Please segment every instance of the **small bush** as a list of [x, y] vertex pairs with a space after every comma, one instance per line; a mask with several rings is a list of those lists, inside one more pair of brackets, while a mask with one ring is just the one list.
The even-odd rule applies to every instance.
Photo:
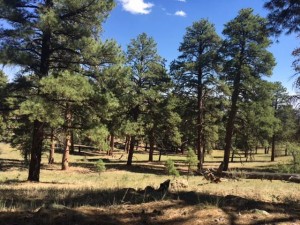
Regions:
[[295, 143], [286, 143], [286, 148], [289, 154], [290, 155], [292, 156], [292, 160], [286, 164], [280, 164], [278, 165], [278, 169], [280, 172], [287, 173], [299, 173], [300, 171], [300, 147]]
[[95, 167], [96, 165], [96, 169], [99, 174], [99, 175], [106, 170], [105, 164], [102, 159], [100, 159], [96, 162]]
[[180, 176], [179, 172], [178, 171], [175, 166], [174, 161], [170, 159], [168, 159], [165, 164], [167, 174], [176, 177]]
[[190, 174], [193, 172], [191, 171], [197, 168], [197, 165], [199, 161], [198, 162], [197, 156], [194, 151], [195, 150], [189, 149], [188, 150], [186, 161], [187, 166], [188, 164], [188, 173]]

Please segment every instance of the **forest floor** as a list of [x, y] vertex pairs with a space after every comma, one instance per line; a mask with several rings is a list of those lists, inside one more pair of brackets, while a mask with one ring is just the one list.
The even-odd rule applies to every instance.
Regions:
[[[119, 150], [113, 157], [107, 156], [102, 152], [90, 151], [71, 155], [70, 162], [70, 170], [61, 172], [60, 167], [61, 154], [56, 153], [55, 164], [47, 165], [47, 155], [43, 154], [42, 165], [39, 183], [27, 182], [28, 167], [17, 150], [12, 149], [5, 145], [0, 143], [0, 225], [72, 225], [137, 224], [172, 224], [236, 224], [300, 224], [300, 184], [285, 181], [255, 180], [239, 178], [235, 179], [224, 179], [219, 183], [212, 183], [206, 180], [201, 176], [187, 176], [184, 155], [162, 155], [161, 162], [147, 162], [147, 153], [140, 150], [135, 153], [134, 162], [131, 167], [126, 166], [126, 154]], [[265, 154], [261, 149], [251, 162], [246, 162], [241, 155], [235, 158], [235, 162], [230, 164], [230, 168], [235, 171], [255, 171], [276, 172], [278, 165], [286, 163], [290, 157], [278, 157], [275, 162], [270, 162], [270, 156]], [[147, 191], [147, 186], [152, 186], [157, 190], [162, 182], [168, 179], [174, 180], [174, 178], [166, 175], [164, 168], [164, 161], [169, 158], [174, 160], [177, 168], [179, 168], [181, 175], [177, 180], [188, 183], [188, 187], [178, 188], [169, 192]], [[222, 151], [213, 151], [212, 155], [206, 157], [205, 168], [217, 168], [222, 158]], [[96, 171], [95, 162], [100, 158], [104, 160], [107, 170], [100, 174]], [[153, 160], [158, 159], [157, 154]]]

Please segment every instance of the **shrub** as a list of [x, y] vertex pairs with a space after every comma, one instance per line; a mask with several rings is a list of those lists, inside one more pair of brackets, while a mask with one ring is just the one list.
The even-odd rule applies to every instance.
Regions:
[[193, 150], [190, 148], [189, 147], [186, 159], [186, 163], [188, 167], [188, 174], [190, 174], [193, 172], [191, 171], [197, 168], [198, 161], [199, 162], [197, 158], [197, 156], [194, 151], [195, 150]]
[[297, 144], [293, 143], [286, 143], [286, 148], [289, 154], [290, 155], [292, 156], [292, 160], [288, 163], [290, 164], [280, 164], [278, 165], [278, 169], [280, 172], [289, 173], [299, 173], [300, 171], [300, 148]]
[[178, 171], [175, 166], [174, 161], [170, 159], [168, 159], [165, 164], [167, 174], [176, 177], [180, 176], [179, 172]]
[[96, 162], [95, 167], [96, 165], [96, 169], [99, 174], [99, 175], [106, 170], [105, 164], [102, 159], [100, 159]]

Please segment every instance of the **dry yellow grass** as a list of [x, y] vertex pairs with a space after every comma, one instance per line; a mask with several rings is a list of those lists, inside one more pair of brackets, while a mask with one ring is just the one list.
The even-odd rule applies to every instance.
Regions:
[[[72, 215], [80, 212], [83, 217], [90, 215], [97, 216], [100, 212], [104, 217], [112, 214], [113, 218], [106, 219], [114, 224], [141, 224], [144, 215], [153, 215], [153, 217], [147, 217], [149, 224], [155, 224], [156, 219], [167, 222], [165, 224], [193, 224], [216, 224], [215, 218], [210, 217], [213, 211], [220, 219], [217, 224], [230, 224], [230, 218], [226, 206], [228, 200], [226, 196], [236, 196], [238, 200], [232, 200], [228, 202], [234, 206], [234, 214], [238, 214], [239, 201], [249, 203], [253, 202], [264, 209], [263, 204], [276, 204], [282, 211], [274, 212], [266, 219], [241, 207], [242, 215], [235, 218], [236, 224], [246, 224], [255, 217], [257, 221], [264, 219], [274, 220], [280, 218], [294, 217], [294, 211], [285, 216], [283, 212], [290, 206], [299, 205], [300, 201], [300, 184], [277, 181], [255, 180], [242, 179], [238, 180], [225, 180], [218, 184], [208, 182], [200, 176], [193, 176], [189, 178], [189, 187], [176, 193], [168, 195], [160, 195], [155, 197], [147, 196], [141, 192], [129, 193], [127, 188], [132, 188], [136, 190], [142, 190], [148, 185], [158, 188], [160, 183], [171, 177], [165, 175], [164, 168], [164, 162], [147, 163], [147, 154], [140, 152], [135, 155], [135, 161], [132, 167], [125, 167], [126, 158], [118, 159], [124, 152], [118, 152], [114, 158], [108, 157], [104, 154], [71, 155], [69, 171], [60, 171], [60, 154], [56, 154], [55, 159], [57, 163], [53, 165], [48, 165], [46, 154], [42, 159], [42, 166], [40, 183], [26, 182], [28, 173], [27, 168], [18, 152], [4, 144], [0, 144], [0, 209], [4, 219], [8, 221], [18, 215], [21, 221], [24, 216], [33, 219], [40, 215], [34, 211], [46, 203], [55, 203], [65, 205], [69, 209], [65, 213], [72, 209]], [[276, 163], [269, 161], [269, 156], [260, 154], [255, 156], [257, 162], [237, 162], [230, 164], [231, 168], [265, 170], [275, 166], [279, 161], [283, 162], [289, 159], [285, 157], [278, 158]], [[207, 157], [205, 167], [209, 168], [218, 166], [222, 156], [222, 151], [214, 151], [212, 155]], [[185, 156], [179, 155], [167, 156], [163, 154], [162, 161], [170, 158], [185, 172]], [[107, 170], [99, 175], [95, 169], [94, 163], [101, 157], [106, 162]], [[56, 221], [64, 221], [59, 213], [55, 216], [51, 215], [44, 216], [54, 223], [48, 223], [43, 220], [39, 220], [40, 224], [61, 224]], [[194, 219], [188, 218], [190, 209], [194, 212]], [[152, 214], [157, 208], [165, 213]], [[131, 219], [130, 215], [139, 214], [138, 219]], [[184, 205], [174, 207], [181, 202], [184, 201]], [[208, 223], [196, 223], [200, 219]], [[122, 218], [116, 223], [115, 216]], [[105, 223], [93, 223], [90, 220], [90, 224], [107, 224]], [[141, 208], [148, 211], [143, 214]], [[185, 175], [178, 179], [186, 179]], [[179, 220], [186, 217], [187, 221]], [[175, 205], [174, 201], [178, 201]]]

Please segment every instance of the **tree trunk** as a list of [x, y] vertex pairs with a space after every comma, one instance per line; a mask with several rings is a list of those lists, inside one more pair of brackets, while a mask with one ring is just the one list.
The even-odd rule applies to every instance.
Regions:
[[52, 127], [51, 132], [51, 145], [50, 149], [49, 156], [48, 164], [53, 164], [54, 162], [55, 145], [54, 136], [54, 130]]
[[153, 160], [154, 146], [154, 139], [152, 135], [151, 136], [149, 139], [149, 143], [150, 147], [149, 152], [149, 161], [152, 162]]
[[71, 138], [70, 132], [66, 132], [65, 144], [62, 160], [62, 170], [68, 170], [69, 168], [69, 156], [70, 152]]
[[71, 146], [70, 150], [71, 154], [74, 154], [75, 150], [74, 149], [74, 134], [73, 130], [69, 133], [71, 133]]
[[148, 146], [148, 142], [146, 142], [145, 145], [145, 150], [147, 153]]
[[[134, 134], [131, 138], [130, 143], [128, 154], [127, 165], [130, 166], [132, 165], [132, 161], [134, 150], [136, 140], [136, 136]], [[139, 114], [139, 106], [136, 106], [133, 110], [132, 114], [133, 116], [133, 121], [137, 122]]]
[[69, 160], [71, 141], [71, 131], [70, 127], [71, 127], [72, 118], [71, 111], [69, 103], [66, 103], [65, 120], [65, 142], [63, 155], [62, 160], [62, 170], [68, 170], [69, 166]]
[[110, 150], [109, 155], [112, 156], [113, 156], [114, 146], [114, 136], [113, 132], [110, 136]]
[[[41, 158], [44, 134], [43, 133], [43, 128], [44, 124], [41, 122], [35, 119], [34, 124], [32, 137], [31, 156], [29, 167], [29, 170], [28, 181], [39, 181], [40, 169]], [[51, 32], [50, 28], [46, 28], [42, 35], [41, 57], [40, 62], [40, 67], [38, 75], [39, 79], [40, 79], [48, 75], [50, 61], [49, 63], [51, 52], [50, 54], [51, 40]], [[45, 5], [47, 7], [51, 7], [52, 3], [52, 0], [46, 0]], [[39, 90], [38, 93], [39, 95]]]
[[181, 150], [181, 154], [183, 155], [185, 151], [185, 143], [182, 143], [180, 148]]
[[234, 159], [235, 151], [232, 151], [231, 158], [231, 162], [234, 162]]
[[126, 134], [124, 146], [124, 151], [128, 150], [127, 149], [128, 141], [128, 136]]
[[31, 150], [31, 157], [29, 166], [29, 170], [28, 181], [34, 181], [39, 182], [40, 168], [41, 161], [41, 157], [43, 142], [43, 136], [44, 136], [43, 132], [43, 128], [44, 124], [41, 122], [37, 120], [34, 121], [33, 130], [33, 136]]
[[201, 171], [203, 167], [203, 145], [202, 141], [203, 133], [203, 93], [202, 74], [202, 69], [200, 66], [198, 69], [197, 97], [197, 148], [198, 166], [198, 170]]
[[[290, 182], [300, 183], [300, 176], [296, 174], [284, 173], [280, 173], [262, 172], [243, 172], [242, 174], [243, 179], [258, 179], [263, 180], [263, 179], [272, 181], [273, 180], [279, 180], [283, 181], [284, 180]], [[239, 172], [231, 172], [223, 171], [221, 175], [224, 177], [235, 178], [239, 178], [241, 175], [241, 173]]]
[[244, 156], [247, 160], [248, 157], [248, 149], [245, 149]]
[[136, 151], [138, 151], [139, 147], [139, 140], [136, 140]]
[[134, 150], [136, 140], [135, 142], [135, 136], [132, 136], [130, 142], [130, 146], [129, 150], [128, 155], [127, 165], [130, 166], [132, 165], [132, 161]]
[[202, 137], [203, 149], [202, 159], [202, 163], [204, 163], [205, 159], [205, 154], [207, 153], [206, 150], [206, 141], [203, 133]]
[[126, 152], [127, 153], [129, 153], [130, 145], [131, 141], [131, 137], [129, 136], [127, 141]]
[[158, 161], [160, 162], [161, 160], [162, 152], [162, 148], [160, 148], [159, 151], [159, 157]]
[[275, 135], [273, 135], [272, 140], [271, 156], [271, 160], [272, 162], [275, 161], [275, 141], [276, 143], [275, 139]]
[[226, 127], [225, 143], [224, 154], [224, 164], [223, 171], [227, 171], [228, 170], [230, 154], [232, 143], [232, 139], [234, 127], [234, 122], [237, 112], [238, 107], [237, 106], [238, 99], [240, 86], [240, 74], [239, 74], [235, 77], [234, 82], [234, 90], [232, 95], [231, 104], [231, 110], [230, 108], [229, 116]]

